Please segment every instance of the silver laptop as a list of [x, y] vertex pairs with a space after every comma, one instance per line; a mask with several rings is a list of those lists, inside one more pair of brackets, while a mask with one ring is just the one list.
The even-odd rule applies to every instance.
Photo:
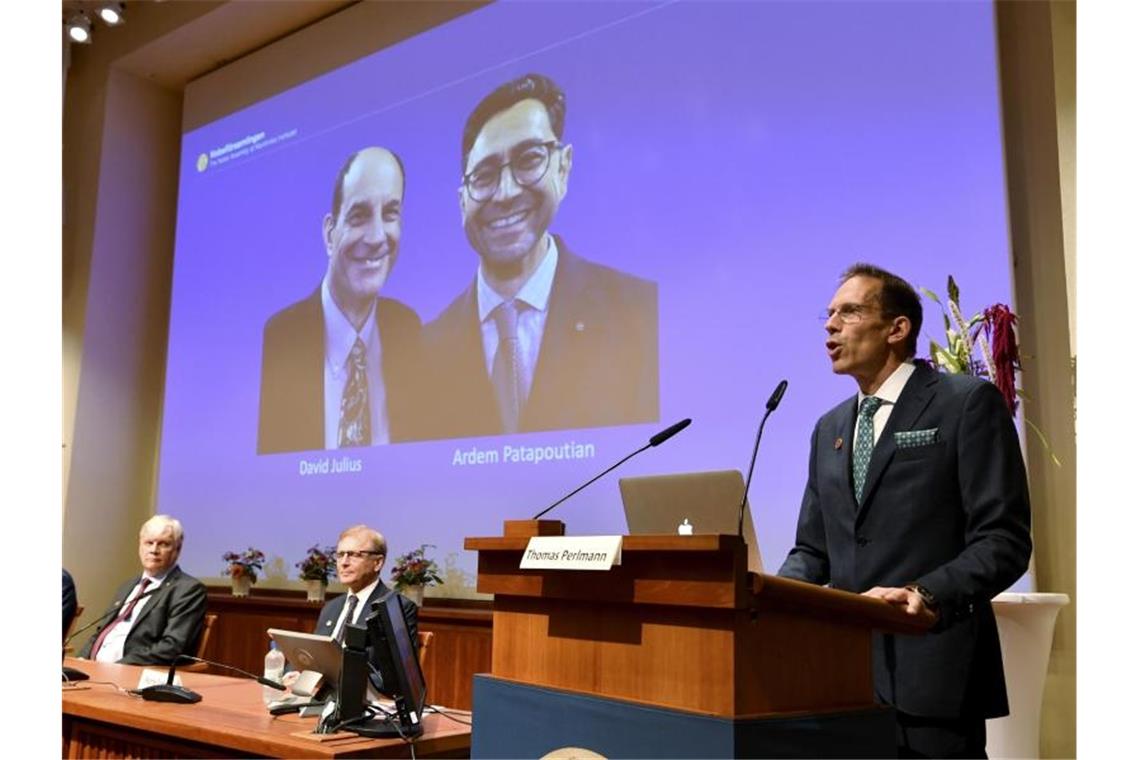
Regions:
[[315, 671], [323, 676], [326, 684], [334, 688], [339, 681], [342, 662], [343, 650], [341, 643], [329, 636], [271, 628], [266, 631], [282, 651], [290, 665], [299, 671]]
[[[690, 532], [694, 534], [737, 534], [740, 502], [744, 492], [743, 474], [736, 470], [715, 471], [625, 478], [619, 479], [619, 486], [630, 534], [674, 534]], [[748, 570], [762, 574], [763, 569], [750, 509], [746, 503], [743, 528], [748, 556]]]

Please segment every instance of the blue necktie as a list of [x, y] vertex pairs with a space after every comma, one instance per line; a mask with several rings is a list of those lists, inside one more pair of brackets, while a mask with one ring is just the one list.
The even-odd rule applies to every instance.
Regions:
[[499, 340], [493, 363], [492, 377], [504, 433], [518, 433], [521, 410], [525, 400], [522, 385], [522, 376], [518, 334], [518, 302], [512, 299], [502, 302], [492, 313], [498, 334]]
[[883, 400], [874, 396], [867, 396], [862, 401], [859, 408], [852, 463], [853, 471], [854, 491], [856, 503], [861, 503], [867, 473], [874, 445], [873, 416], [882, 404]]

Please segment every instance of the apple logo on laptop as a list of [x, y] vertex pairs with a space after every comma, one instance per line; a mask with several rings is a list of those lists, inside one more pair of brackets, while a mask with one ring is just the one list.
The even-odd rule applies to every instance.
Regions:
[[682, 523], [678, 525], [677, 529], [678, 535], [693, 535], [693, 525], [689, 522], [688, 518], [684, 518]]

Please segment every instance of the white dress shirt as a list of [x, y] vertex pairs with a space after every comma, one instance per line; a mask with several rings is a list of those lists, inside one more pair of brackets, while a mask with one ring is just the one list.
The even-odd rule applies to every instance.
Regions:
[[[367, 600], [373, 592], [379, 583], [379, 577], [377, 579], [357, 593], [349, 591], [344, 600], [344, 604], [336, 623], [333, 628], [332, 636], [335, 638], [339, 635], [344, 626], [348, 624], [355, 624], [360, 620]], [[353, 612], [353, 616], [351, 620], [346, 620], [349, 604], [349, 598], [353, 596], [358, 597], [358, 601]]]
[[159, 588], [165, 578], [169, 574], [169, 570], [161, 576], [150, 576], [145, 573], [141, 576], [139, 581], [127, 596], [120, 607], [120, 611], [130, 605], [131, 600], [139, 595], [143, 578], [149, 578], [150, 582], [147, 588], [147, 596], [139, 600], [131, 612], [131, 617], [115, 624], [107, 635], [95, 657], [95, 661], [116, 663], [123, 658], [124, 654], [125, 641], [134, 623], [139, 617], [146, 605], [153, 596], [151, 592]]
[[[529, 396], [539, 355], [558, 258], [557, 246], [551, 236], [546, 234], [546, 248], [542, 261], [514, 298], [519, 302], [518, 321], [518, 331], [522, 381], [525, 397]], [[495, 356], [499, 341], [498, 331], [492, 313], [505, 299], [491, 288], [485, 278], [481, 264], [477, 273], [477, 302], [488, 376], [492, 375]]]
[[365, 344], [366, 374], [368, 387], [372, 445], [387, 444], [390, 440], [385, 388], [381, 371], [382, 347], [375, 317], [375, 300], [359, 334], [332, 299], [327, 274], [321, 284], [321, 298], [325, 332], [324, 390], [324, 437], [326, 450], [338, 448], [341, 403], [345, 387], [349, 378], [349, 355], [358, 336]]
[[[904, 387], [915, 369], [913, 362], [907, 361], [901, 364], [882, 384], [873, 395], [883, 401], [872, 418], [873, 428], [873, 445], [877, 444], [881, 434], [885, 428], [890, 415]], [[857, 401], [860, 405], [866, 396], [860, 390]], [[856, 424], [856, 440], [858, 436], [858, 424]], [[853, 452], [856, 441], [853, 440]]]

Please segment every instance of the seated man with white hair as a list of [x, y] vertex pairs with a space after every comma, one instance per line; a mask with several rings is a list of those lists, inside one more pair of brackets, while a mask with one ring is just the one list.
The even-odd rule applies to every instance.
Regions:
[[139, 536], [139, 554], [143, 572], [123, 583], [116, 592], [104, 623], [99, 626], [80, 652], [79, 657], [106, 662], [120, 662], [128, 664], [170, 664], [179, 654], [193, 654], [203, 627], [207, 606], [206, 588], [199, 580], [181, 571], [177, 565], [183, 541], [183, 527], [177, 519], [164, 515], [155, 515], [142, 525]]

